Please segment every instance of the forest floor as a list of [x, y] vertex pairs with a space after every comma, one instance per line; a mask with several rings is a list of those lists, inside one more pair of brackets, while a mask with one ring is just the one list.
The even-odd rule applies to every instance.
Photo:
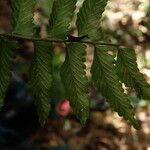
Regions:
[[150, 150], [150, 105], [143, 108], [137, 108], [136, 111], [137, 117], [141, 126], [141, 130], [138, 131], [131, 127], [125, 120], [121, 118], [115, 113], [109, 110], [103, 112], [97, 111], [93, 111], [89, 121], [83, 128], [80, 123], [72, 119], [65, 119], [61, 118], [57, 120], [49, 121], [47, 127], [39, 131], [35, 134], [33, 136], [26, 145], [28, 149], [34, 150], [35, 147], [41, 150], [47, 150], [47, 149], [51, 150], [52, 147], [57, 147], [58, 150], [67, 150], [66, 145], [69, 147], [69, 150]]

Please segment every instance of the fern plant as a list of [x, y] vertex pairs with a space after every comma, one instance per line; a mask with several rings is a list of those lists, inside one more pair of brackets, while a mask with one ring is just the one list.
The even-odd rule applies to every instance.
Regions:
[[[93, 44], [95, 48], [93, 65], [91, 71], [92, 77], [91, 79], [97, 88], [107, 100], [111, 108], [126, 119], [130, 121], [133, 126], [137, 129], [139, 128], [131, 103], [130, 98], [124, 92], [122, 85], [123, 82], [127, 87], [134, 88], [138, 96], [146, 99], [150, 99], [150, 93], [149, 95], [150, 88], [144, 77], [138, 70], [136, 62], [136, 55], [134, 49], [122, 48], [118, 45], [111, 43], [107, 43], [101, 42], [102, 36], [101, 34], [102, 30], [99, 26], [101, 17], [109, 0], [85, 0], [77, 15], [76, 26], [80, 37], [88, 35], [89, 39], [85, 40], [81, 38], [70, 36], [71, 38], [65, 40], [70, 31], [70, 25], [75, 14], [77, 0], [48, 0], [49, 8], [49, 26], [47, 32], [49, 37], [45, 38], [41, 38], [35, 34], [35, 26], [33, 22], [34, 10], [37, 0], [11, 0], [11, 26], [9, 32], [0, 33], [0, 107], [2, 107], [3, 101], [11, 75], [11, 71], [13, 68], [15, 53], [16, 48], [19, 47], [18, 40], [23, 39], [32, 41], [34, 44], [34, 54], [31, 65], [30, 72], [30, 85], [31, 91], [39, 117], [40, 125], [44, 125], [48, 117], [50, 109], [51, 90], [52, 80], [52, 71], [53, 45], [54, 42], [63, 43], [66, 45], [66, 58], [61, 69], [61, 78], [67, 93], [67, 97], [72, 105], [73, 111], [79, 120], [83, 123], [85, 123], [89, 116], [88, 80], [85, 71], [86, 67], [85, 66], [86, 48], [87, 44]], [[116, 58], [116, 62], [114, 65], [114, 58], [108, 53], [113, 45], [115, 50], [117, 46]]]

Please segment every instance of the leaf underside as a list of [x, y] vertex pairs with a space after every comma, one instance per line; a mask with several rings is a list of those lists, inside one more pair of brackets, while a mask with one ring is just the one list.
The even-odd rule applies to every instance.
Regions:
[[13, 29], [13, 33], [19, 34], [27, 36], [33, 36], [33, 28], [34, 24], [33, 24], [34, 8], [36, 3], [35, 2], [37, 1], [33, 0], [11, 0], [12, 15], [11, 20], [11, 24]]
[[32, 62], [31, 70], [30, 75], [30, 83], [31, 91], [34, 101], [38, 113], [39, 119], [39, 121], [43, 127], [48, 118], [50, 110], [50, 104], [51, 92], [50, 94], [52, 78], [51, 72], [52, 66], [52, 45], [51, 43], [41, 42], [35, 42], [35, 53]]
[[79, 120], [84, 124], [86, 121], [89, 115], [89, 108], [88, 91], [87, 86], [88, 88], [88, 82], [86, 77], [85, 68], [84, 61], [85, 63], [85, 58], [86, 54], [85, 47], [83, 44], [75, 43], [70, 43], [72, 44], [68, 44], [66, 50], [66, 58], [64, 64], [62, 65], [61, 74], [62, 81], [64, 84], [68, 98], [70, 101], [74, 112]]
[[115, 67], [113, 64], [113, 58], [112, 56], [108, 54], [107, 47], [103, 46], [99, 47], [97, 46], [95, 50], [94, 59], [94, 60], [91, 72], [92, 74], [92, 79], [94, 83], [97, 88], [108, 101], [109, 104], [114, 111], [118, 112], [118, 114], [131, 122], [135, 128], [138, 128], [138, 125], [134, 117], [134, 115], [131, 104], [130, 105], [130, 100], [127, 95], [124, 94], [124, 91], [117, 75], [116, 74]]
[[77, 1], [75, 0], [55, 0], [53, 5], [52, 12], [50, 16], [50, 18], [49, 22], [50, 26], [48, 30], [48, 37], [53, 38], [59, 38], [66, 39], [64, 38], [68, 35], [69, 31], [70, 24], [74, 15], [74, 12], [76, 7], [75, 5]]
[[88, 34], [90, 38], [90, 39], [95, 40], [99, 40], [100, 26], [100, 20], [107, 4], [108, 0], [85, 0], [82, 7], [81, 8], [77, 16], [77, 25], [78, 31], [80, 36]]
[[6, 92], [11, 76], [11, 71], [13, 67], [15, 55], [16, 46], [17, 47], [15, 43], [5, 39], [1, 39], [0, 37], [0, 108], [1, 108], [3, 104], [3, 100], [5, 97]]
[[135, 49], [125, 48], [119, 48], [118, 50], [116, 66], [118, 75], [122, 82], [128, 87], [134, 88], [137, 93], [139, 97], [146, 99], [150, 99], [150, 87], [146, 80], [140, 72], [137, 66], [136, 59], [136, 54], [134, 50]]

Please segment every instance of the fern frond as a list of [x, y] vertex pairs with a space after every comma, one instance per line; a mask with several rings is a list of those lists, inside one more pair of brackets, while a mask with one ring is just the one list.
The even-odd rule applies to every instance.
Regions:
[[128, 87], [134, 88], [137, 93], [139, 97], [141, 97], [145, 99], [150, 99], [150, 86], [146, 81], [146, 80], [140, 72], [137, 66], [136, 60], [137, 61], [136, 57], [136, 53], [135, 53], [134, 49], [126, 48], [119, 48], [118, 50], [116, 66], [118, 75], [123, 83]]
[[75, 0], [55, 0], [53, 5], [52, 14], [51, 14], [49, 22], [50, 26], [48, 32], [48, 37], [53, 38], [60, 38], [64, 39], [67, 35], [69, 31], [69, 27], [73, 17], [76, 6], [75, 5], [77, 1]]
[[79, 120], [84, 124], [86, 121], [89, 115], [89, 106], [88, 95], [88, 91], [87, 86], [88, 88], [88, 82], [86, 77], [85, 68], [84, 61], [85, 63], [85, 58], [86, 54], [85, 47], [83, 44], [75, 43], [70, 43], [72, 44], [68, 44], [66, 50], [66, 58], [61, 70], [61, 75], [62, 81], [64, 84], [68, 98], [70, 101], [74, 112]]
[[11, 71], [13, 67], [15, 55], [15, 51], [17, 47], [17, 45], [13, 42], [9, 41], [5, 39], [1, 39], [0, 37], [0, 108], [1, 108], [3, 104], [3, 100], [5, 96], [6, 92], [11, 76]]
[[99, 47], [97, 46], [95, 50], [94, 60], [91, 72], [92, 72], [92, 79], [94, 83], [98, 89], [102, 94], [108, 101], [109, 105], [114, 109], [114, 111], [118, 112], [119, 115], [130, 121], [135, 128], [138, 128], [138, 125], [134, 117], [134, 115], [131, 104], [130, 103], [130, 99], [124, 93], [124, 89], [123, 91], [122, 86], [116, 73], [115, 68], [113, 64], [113, 58], [112, 56], [108, 54], [107, 47], [103, 46]]
[[13, 28], [13, 33], [29, 36], [33, 36], [33, 24], [34, 26], [33, 21], [34, 12], [35, 2], [37, 0], [11, 0], [12, 15], [11, 20], [11, 24]]
[[43, 127], [46, 122], [47, 121], [50, 109], [50, 101], [51, 93], [50, 95], [51, 86], [52, 74], [51, 76], [52, 62], [52, 44], [51, 44], [44, 42], [35, 42], [35, 53], [32, 62], [31, 70], [30, 75], [30, 85], [31, 91], [34, 101], [39, 117], [39, 121]]
[[97, 38], [101, 35], [98, 34], [100, 29], [99, 30], [100, 24], [100, 19], [105, 9], [105, 7], [107, 4], [108, 0], [85, 0], [82, 7], [81, 8], [77, 16], [77, 25], [78, 31], [80, 36], [88, 34], [91, 39], [94, 40], [100, 40]]

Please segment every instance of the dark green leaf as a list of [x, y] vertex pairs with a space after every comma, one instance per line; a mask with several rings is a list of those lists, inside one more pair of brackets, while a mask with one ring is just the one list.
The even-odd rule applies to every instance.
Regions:
[[39, 120], [42, 126], [45, 124], [48, 118], [49, 113], [50, 109], [50, 101], [51, 93], [50, 95], [51, 86], [52, 74], [51, 76], [52, 62], [52, 44], [51, 44], [44, 42], [35, 42], [35, 53], [33, 59], [31, 68], [30, 81], [31, 91], [36, 107], [39, 116]]
[[100, 19], [105, 9], [105, 7], [107, 4], [108, 0], [85, 0], [82, 7], [81, 8], [77, 16], [77, 25], [79, 33], [79, 37], [80, 36], [88, 34], [91, 39], [94, 40], [99, 40], [99, 35], [100, 31], [99, 33], [100, 28], [99, 30], [100, 24]]
[[34, 14], [35, 0], [11, 0], [12, 15], [11, 22], [13, 29], [13, 33], [20, 34], [28, 36], [33, 36], [33, 18]]
[[124, 92], [124, 91], [117, 75], [116, 74], [115, 68], [113, 64], [113, 58], [112, 56], [108, 54], [107, 47], [103, 46], [102, 47], [98, 46], [100, 47], [96, 47], [92, 69], [92, 79], [98, 89], [102, 94], [108, 101], [112, 109], [113, 107], [114, 111], [118, 112], [119, 115], [130, 121], [135, 128], [138, 128], [138, 125], [134, 117], [134, 115], [131, 104], [130, 105], [130, 100]]
[[123, 83], [128, 87], [134, 88], [137, 93], [139, 97], [141, 97], [145, 99], [150, 99], [150, 86], [146, 81], [146, 80], [140, 72], [137, 66], [136, 59], [136, 55], [134, 50], [129, 48], [119, 48], [118, 50], [117, 61], [116, 66], [118, 75]]
[[16, 42], [12, 42], [5, 39], [1, 39], [0, 37], [0, 108], [1, 108], [3, 104], [3, 100], [5, 96], [6, 91], [11, 77], [11, 71], [13, 67], [15, 55], [15, 51], [17, 47], [15, 43]]
[[61, 74], [62, 80], [64, 84], [68, 98], [70, 101], [74, 112], [80, 121], [84, 124], [86, 121], [89, 115], [89, 106], [88, 95], [88, 91], [87, 86], [88, 88], [88, 82], [86, 77], [85, 68], [84, 61], [85, 63], [85, 58], [86, 54], [85, 47], [83, 44], [76, 43], [72, 43], [67, 45], [66, 54], [66, 59], [62, 67]]
[[68, 35], [69, 29], [69, 27], [73, 17], [75, 9], [76, 0], [55, 0], [54, 3], [51, 16], [50, 17], [50, 21], [49, 19], [50, 26], [48, 32], [48, 36], [52, 38], [61, 38], [66, 39], [64, 38]]

